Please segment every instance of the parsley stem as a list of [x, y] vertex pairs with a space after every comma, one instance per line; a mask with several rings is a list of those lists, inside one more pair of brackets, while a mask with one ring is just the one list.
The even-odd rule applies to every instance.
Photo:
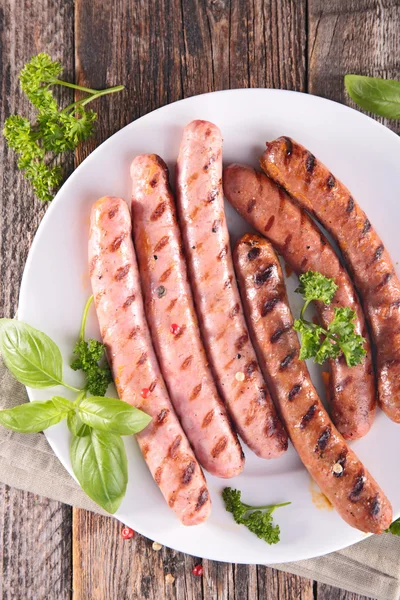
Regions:
[[88, 313], [89, 310], [93, 300], [94, 299], [93, 295], [91, 295], [88, 300], [85, 306], [82, 318], [81, 326], [79, 336], [79, 340], [83, 342], [85, 335], [85, 330]]
[[67, 106], [62, 112], [66, 113], [74, 108], [79, 106], [83, 106], [104, 95], [110, 94], [121, 91], [126, 87], [122, 85], [118, 85], [104, 90], [98, 90], [100, 91], [93, 90], [91, 95], [87, 97], [74, 102]]
[[99, 90], [93, 90], [95, 89], [88, 88], [71, 83], [61, 80], [54, 78], [56, 79], [51, 79], [50, 84], [57, 84], [70, 88], [79, 90], [91, 94], [95, 94]]
[[276, 508], [286, 506], [291, 504], [291, 502], [284, 502], [284, 503], [268, 505], [260, 506], [253, 506], [243, 503], [241, 504], [249, 510], [265, 510], [270, 509], [274, 510]]
[[304, 320], [304, 314], [307, 308], [311, 301], [311, 299], [307, 299], [304, 304], [300, 314], [300, 319]]

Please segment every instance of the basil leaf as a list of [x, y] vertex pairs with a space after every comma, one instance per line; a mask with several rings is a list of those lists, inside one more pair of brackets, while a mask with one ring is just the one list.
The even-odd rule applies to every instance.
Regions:
[[73, 470], [82, 488], [88, 496], [109, 513], [114, 514], [120, 505], [125, 494], [128, 480], [127, 459], [124, 444], [121, 437], [115, 434], [101, 431], [90, 430], [90, 434], [83, 437], [73, 437], [70, 449], [70, 453]]
[[57, 423], [64, 419], [67, 415], [68, 411], [59, 409], [51, 400], [44, 401], [36, 401], [17, 406], [11, 409], [0, 410], [0, 424], [7, 428], [21, 433], [40, 432]]
[[72, 411], [74, 410], [74, 406], [72, 402], [65, 398], [58, 396], [53, 396], [51, 400], [52, 400], [53, 404], [60, 410], [67, 411], [67, 412]]
[[0, 349], [4, 362], [13, 375], [20, 383], [33, 388], [43, 388], [62, 384], [62, 357], [59, 348], [48, 336], [28, 325], [13, 319], [0, 319]]
[[78, 413], [84, 423], [98, 430], [107, 431], [121, 435], [131, 435], [139, 432], [147, 426], [151, 420], [151, 417], [142, 411], [116, 398], [102, 397], [90, 397], [83, 400], [80, 404], [78, 409]]
[[392, 119], [400, 119], [400, 82], [393, 80], [386, 80], [378, 78], [354, 75], [350, 74], [345, 76], [345, 86], [351, 98], [361, 107], [368, 111], [381, 116]]
[[67, 424], [70, 431], [73, 435], [79, 437], [83, 437], [89, 434], [90, 430], [89, 426], [85, 425], [80, 418], [75, 410], [68, 414], [67, 420]]

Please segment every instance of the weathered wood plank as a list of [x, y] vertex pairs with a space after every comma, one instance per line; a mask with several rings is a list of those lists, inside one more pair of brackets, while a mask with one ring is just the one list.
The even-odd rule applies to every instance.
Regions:
[[[195, 3], [190, 0], [117, 1], [106, 6], [95, 1], [76, 0], [76, 54], [77, 76], [80, 83], [96, 87], [123, 83], [128, 87], [122, 95], [108, 98], [98, 106], [99, 122], [96, 137], [77, 152], [77, 162], [109, 135], [135, 118], [169, 102], [195, 94], [233, 87], [280, 87], [304, 91], [306, 82], [305, 58], [306, 16], [306, 0], [256, 0], [246, 3], [239, 0], [204, 0]], [[260, 598], [282, 600], [295, 597], [289, 595], [290, 581], [298, 596], [307, 600], [312, 599], [312, 583], [262, 567], [235, 566], [204, 560], [204, 577], [196, 578], [191, 573], [192, 568], [199, 560], [163, 547], [159, 553], [152, 551], [152, 543], [137, 535], [133, 542], [124, 542], [120, 536], [120, 526], [112, 521], [74, 510], [74, 591], [76, 600], [103, 598], [201, 600], [253, 600]], [[171, 574], [175, 579], [173, 584], [167, 584], [165, 574]]]
[[[0, 557], [1, 561], [0, 596], [8, 600], [23, 598], [27, 600], [62, 600], [70, 598], [72, 575], [71, 544], [71, 510], [67, 506], [0, 484]], [[33, 116], [25, 99], [19, 89], [17, 76], [24, 63], [38, 52], [45, 51], [65, 64], [67, 76], [71, 77], [73, 73], [73, 0], [64, 0], [61, 4], [46, 0], [36, 0], [30, 3], [23, 0], [5, 0], [0, 9], [0, 24], [1, 87], [0, 120], [2, 126], [8, 114], [17, 113]], [[13, 316], [17, 307], [20, 280], [28, 251], [32, 240], [46, 207], [34, 198], [31, 189], [18, 172], [14, 153], [8, 150], [1, 135], [0, 146], [0, 185], [2, 192], [0, 199], [0, 316]], [[72, 167], [71, 158], [64, 161], [67, 171]], [[65, 101], [72, 97], [68, 91], [61, 94]]]
[[[400, 78], [400, 56], [398, 42], [398, 35], [400, 19], [400, 6], [398, 0], [332, 0], [328, 3], [323, 0], [309, 0], [308, 75], [308, 92], [356, 107], [345, 91], [343, 78], [345, 74], [351, 73], [398, 79]], [[346, 592], [327, 585], [316, 584], [317, 600], [363, 600], [364, 597]], [[377, 119], [400, 133], [400, 123], [383, 119]]]

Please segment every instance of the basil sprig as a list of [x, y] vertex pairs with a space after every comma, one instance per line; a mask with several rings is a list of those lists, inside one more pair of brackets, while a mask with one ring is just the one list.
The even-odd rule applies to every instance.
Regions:
[[400, 119], [400, 82], [395, 80], [386, 80], [379, 78], [349, 74], [345, 76], [345, 86], [350, 96], [358, 105], [364, 109], [380, 116], [392, 119]]
[[[81, 486], [88, 496], [109, 513], [115, 513], [120, 505], [125, 494], [128, 480], [127, 460], [124, 443], [120, 436], [136, 434], [142, 430], [149, 424], [151, 417], [140, 410], [118, 399], [101, 396], [86, 397], [88, 390], [87, 385], [80, 389], [67, 384], [63, 378], [63, 363], [60, 349], [48, 336], [28, 325], [13, 319], [0, 319], [0, 351], [7, 367], [18, 381], [29, 387], [40, 388], [63, 386], [78, 393], [74, 402], [57, 394], [48, 400], [36, 401], [0, 411], [0, 424], [8, 429], [22, 433], [39, 432], [66, 419], [68, 427], [72, 435], [70, 454], [73, 471]], [[83, 342], [87, 315], [91, 300], [90, 298], [85, 308], [79, 339], [79, 344]], [[93, 345], [92, 373], [100, 359], [99, 352], [99, 342]], [[86, 349], [86, 353], [90, 352], [90, 344]]]

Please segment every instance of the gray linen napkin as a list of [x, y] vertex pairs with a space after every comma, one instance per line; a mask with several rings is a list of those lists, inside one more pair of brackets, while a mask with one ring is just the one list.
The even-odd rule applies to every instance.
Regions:
[[[400, 596], [400, 538], [387, 533], [380, 536], [373, 536], [351, 547], [322, 557], [290, 563], [274, 565], [275, 568], [331, 585], [378, 600], [398, 600]], [[101, 514], [106, 514], [93, 502], [84, 493], [55, 456], [43, 434], [19, 434], [0, 428], [0, 481], [11, 486]], [[25, 387], [16, 381], [5, 367], [0, 356], [0, 408], [9, 408], [28, 401]]]

